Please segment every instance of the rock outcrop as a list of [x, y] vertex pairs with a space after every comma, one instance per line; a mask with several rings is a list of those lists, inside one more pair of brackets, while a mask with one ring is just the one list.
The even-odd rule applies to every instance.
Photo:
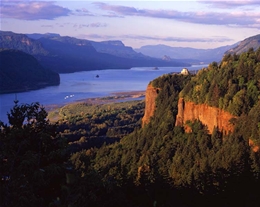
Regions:
[[258, 152], [260, 147], [257, 145], [255, 143], [252, 139], [249, 139], [249, 145], [254, 152]]
[[161, 89], [155, 88], [150, 84], [147, 87], [146, 91], [145, 100], [145, 110], [144, 117], [142, 119], [142, 126], [143, 126], [148, 123], [150, 119], [154, 114], [154, 112], [156, 108], [156, 101], [155, 101], [158, 94], [158, 91]]
[[[181, 97], [178, 102], [178, 112], [175, 125], [184, 127], [186, 132], [190, 132], [190, 128], [185, 124], [187, 121], [191, 121], [200, 120], [203, 124], [207, 126], [210, 134], [214, 131], [214, 127], [217, 127], [219, 131], [223, 132], [225, 135], [234, 130], [234, 125], [229, 121], [236, 117], [229, 113], [216, 107], [212, 107], [205, 104], [196, 104], [193, 102], [187, 102]], [[150, 118], [153, 116], [156, 109], [156, 99], [160, 89], [156, 88], [149, 84], [146, 89], [145, 106], [145, 111], [144, 116], [142, 120], [142, 126], [149, 123]]]
[[[175, 125], [178, 126], [184, 126], [185, 128], [185, 123], [189, 120], [192, 121], [196, 120], [200, 120], [203, 124], [207, 126], [208, 128], [209, 134], [213, 132], [214, 127], [218, 127], [219, 131], [223, 132], [224, 134], [228, 134], [228, 133], [233, 131], [234, 127], [234, 126], [230, 121], [234, 116], [227, 112], [215, 107], [211, 107], [205, 104], [196, 104], [192, 102], [185, 102], [183, 98], [180, 98], [178, 104], [178, 112]], [[190, 129], [186, 127], [186, 129], [187, 133]]]

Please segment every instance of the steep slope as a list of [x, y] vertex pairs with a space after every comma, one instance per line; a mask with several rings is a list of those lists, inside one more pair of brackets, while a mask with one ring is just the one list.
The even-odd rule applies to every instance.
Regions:
[[176, 126], [184, 126], [186, 132], [190, 132], [191, 131], [190, 127], [186, 124], [189, 121], [193, 122], [196, 120], [198, 120], [202, 122], [202, 124], [206, 125], [210, 134], [212, 134], [214, 130], [214, 128], [216, 128], [225, 135], [234, 131], [234, 126], [235, 125], [230, 122], [231, 119], [235, 119], [236, 117], [227, 112], [215, 107], [211, 107], [205, 104], [195, 104], [192, 102], [185, 102], [183, 98], [180, 98], [178, 104], [178, 113], [176, 119]]
[[[247, 132], [251, 131], [252, 135], [247, 135], [247, 139], [259, 140], [258, 135], [254, 132], [252, 128], [257, 127], [259, 120], [258, 116], [251, 111], [259, 107], [260, 83], [259, 85], [260, 75], [260, 48], [256, 51], [250, 50], [247, 52], [240, 55], [226, 55], [219, 65], [215, 62], [209, 65], [209, 67], [201, 70], [196, 75], [192, 76], [191, 80], [185, 85], [180, 93], [180, 97], [178, 101], [178, 112], [175, 124], [177, 126], [184, 126], [187, 132], [191, 130], [187, 122], [193, 122], [198, 120], [203, 124], [207, 126], [208, 133], [212, 134], [215, 128], [224, 134], [233, 133], [236, 127], [245, 124], [245, 120], [254, 120], [254, 123], [251, 123], [250, 128], [248, 125], [243, 128], [237, 129], [239, 131], [248, 130]], [[156, 100], [160, 98], [160, 94], [167, 92], [165, 87], [162, 83], [159, 89], [150, 85], [147, 88], [146, 104], [145, 115], [143, 119], [143, 125], [147, 124], [153, 115], [157, 113], [153, 110], [157, 109]], [[162, 82], [159, 77], [158, 80], [154, 80], [153, 82]]]
[[32, 56], [26, 53], [20, 51], [14, 50], [1, 50], [0, 53], [0, 93], [18, 92], [36, 89], [42, 88], [47, 86], [58, 85], [60, 84], [59, 74], [49, 70], [43, 68], [36, 59]]
[[240, 54], [244, 52], [247, 52], [250, 48], [254, 48], [252, 49], [257, 50], [260, 46], [260, 34], [253, 36], [245, 39], [239, 43], [236, 47], [232, 48], [225, 52], [225, 54]]
[[[201, 123], [207, 126], [208, 133], [212, 134], [215, 128], [216, 128], [225, 135], [234, 131], [234, 124], [229, 121], [232, 119], [236, 119], [237, 117], [227, 112], [216, 107], [212, 107], [206, 104], [196, 104], [193, 102], [185, 101], [182, 97], [178, 101], [178, 114], [176, 115], [176, 119], [175, 126], [179, 126], [184, 127], [186, 132], [191, 132], [191, 128], [186, 123], [190, 121], [193, 122], [198, 119]], [[150, 119], [154, 116], [156, 109], [156, 100], [161, 89], [160, 88], [156, 88], [149, 84], [146, 89], [145, 102], [145, 113], [142, 119], [142, 125], [143, 127], [150, 122]]]
[[236, 44], [234, 45], [225, 46], [221, 47], [212, 49], [200, 49], [185, 47], [172, 47], [165, 45], [149, 45], [141, 47], [142, 48], [135, 49], [135, 51], [143, 53], [145, 55], [152, 56], [150, 57], [162, 58], [166, 55], [173, 59], [178, 59], [187, 62], [195, 64], [199, 64], [201, 62], [205, 63], [209, 63], [213, 61], [220, 61], [222, 58], [225, 52], [231, 48], [233, 48]]
[[117, 40], [119, 41], [104, 41], [100, 42], [90, 41], [90, 42], [97, 52], [110, 54], [113, 55], [120, 57], [129, 58], [143, 58], [152, 59], [151, 57], [147, 57], [140, 53], [135, 52], [132, 47], [125, 46], [122, 42], [122, 41]]
[[[224, 110], [214, 106], [205, 100], [201, 103], [196, 99], [199, 94], [186, 94], [186, 92], [194, 89], [206, 91], [211, 87], [204, 83], [206, 88], [198, 87], [201, 79], [214, 82], [214, 78], [222, 78], [222, 68], [215, 68], [211, 66], [207, 69], [195, 75], [164, 75], [152, 81], [147, 88], [146, 109], [143, 127], [122, 139], [116, 144], [105, 146], [98, 150], [89, 149], [73, 155], [73, 161], [80, 174], [90, 172], [85, 176], [78, 178], [79, 185], [75, 186], [77, 190], [81, 189], [80, 181], [86, 181], [95, 171], [102, 178], [103, 186], [108, 186], [110, 194], [104, 197], [102, 201], [118, 203], [122, 206], [128, 203], [132, 206], [150, 206], [157, 203], [161, 206], [182, 206], [193, 207], [198, 206], [207, 207], [232, 206], [237, 203], [242, 203], [249, 207], [254, 207], [258, 197], [258, 189], [260, 182], [258, 176], [260, 164], [257, 144], [260, 134], [259, 128], [260, 118], [259, 110], [260, 105], [259, 101], [255, 101], [249, 113], [245, 110], [243, 115], [231, 120], [235, 116]], [[187, 128], [183, 127], [183, 119], [180, 126], [175, 125], [178, 112], [187, 117], [189, 133], [184, 132]], [[215, 97], [215, 95], [205, 93], [206, 98]], [[234, 127], [229, 125], [229, 117]], [[90, 196], [93, 191], [85, 192]], [[84, 198], [80, 198], [80, 202], [84, 202]], [[186, 97], [180, 100], [179, 97]]]
[[[112, 68], [117, 69], [128, 69], [132, 67], [141, 67], [146, 66], [150, 67], [161, 66], [188, 66], [188, 64], [177, 61], [166, 61], [154, 58], [149, 58], [135, 52], [129, 47], [125, 47], [122, 43], [118, 44], [118, 42], [112, 42], [94, 43], [100, 52], [97, 51], [89, 40], [84, 40], [66, 36], [60, 36], [56, 34], [46, 34], [41, 36], [40, 34], [32, 34], [27, 36], [22, 34], [17, 34], [10, 32], [5, 32], [1, 31], [0, 36], [0, 48], [14, 49], [18, 49], [35, 56], [44, 67], [59, 73], [67, 73], [79, 71], [95, 70]], [[29, 38], [28, 36], [31, 36], [36, 39]]]
[[32, 55], [47, 55], [48, 53], [48, 51], [44, 49], [41, 43], [35, 40], [30, 38], [23, 34], [19, 34], [11, 32], [0, 31], [0, 48], [2, 48], [18, 50], [25, 52]]
[[143, 126], [148, 123], [149, 123], [150, 118], [153, 116], [156, 109], [156, 100], [158, 93], [160, 89], [158, 88], [154, 88], [150, 83], [147, 87], [145, 97], [145, 113], [143, 118], [142, 119], [142, 126]]
[[[146, 207], [150, 206], [207, 207], [233, 206], [244, 207], [255, 207], [259, 204], [260, 168], [260, 153], [259, 149], [260, 137], [260, 103], [259, 99], [260, 91], [260, 49], [256, 51], [249, 51], [240, 55], [226, 55], [219, 64], [214, 62], [207, 68], [200, 70], [196, 75], [170, 74], [163, 75], [150, 82], [147, 88], [146, 111], [145, 120], [149, 120], [140, 129], [139, 122], [134, 131], [113, 144], [87, 148], [73, 153], [70, 160], [72, 169], [68, 177], [69, 183], [68, 187], [71, 204], [77, 206], [87, 205], [92, 206], [104, 206], [129, 206]], [[101, 131], [104, 125], [105, 113], [97, 111], [92, 119], [84, 114], [74, 117], [69, 121], [77, 126], [78, 130], [71, 133], [71, 139], [76, 133], [80, 138], [82, 146], [87, 135], [84, 118], [91, 126], [95, 123]], [[130, 110], [126, 117], [133, 119], [134, 110]], [[62, 126], [67, 137], [69, 128]], [[82, 124], [75, 123], [78, 119]], [[176, 122], [181, 124], [176, 127]], [[122, 120], [125, 125], [126, 120]], [[125, 117], [121, 115], [116, 117]]]

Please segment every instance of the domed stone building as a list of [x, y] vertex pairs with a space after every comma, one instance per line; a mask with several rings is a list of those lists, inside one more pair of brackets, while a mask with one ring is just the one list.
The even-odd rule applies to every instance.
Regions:
[[189, 75], [189, 72], [187, 68], [183, 68], [181, 72], [181, 74], [185, 75]]

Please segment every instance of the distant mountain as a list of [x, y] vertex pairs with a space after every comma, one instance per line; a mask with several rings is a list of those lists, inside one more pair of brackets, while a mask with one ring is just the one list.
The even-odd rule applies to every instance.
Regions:
[[[10, 32], [1, 32], [0, 34], [0, 48], [17, 49], [28, 53], [35, 56], [44, 67], [60, 73], [67, 73], [79, 71], [96, 70], [112, 68], [115, 69], [128, 69], [132, 67], [157, 66], [188, 66], [189, 64], [184, 63], [174, 60], [170, 61], [166, 61], [157, 58], [147, 57], [144, 55], [136, 53], [131, 47], [125, 47], [121, 41], [108, 41], [99, 43], [87, 40], [84, 40], [66, 36], [62, 36], [55, 34], [47, 35], [49, 34], [30, 34], [32, 35], [17, 34]], [[30, 36], [35, 38], [33, 39], [28, 37]]]
[[41, 38], [44, 37], [60, 37], [60, 35], [55, 33], [47, 33], [43, 34], [37, 33], [33, 33], [31, 34], [27, 34], [25, 35], [32, 39], [36, 39], [36, 40]]
[[48, 53], [48, 51], [43, 48], [41, 44], [41, 43], [36, 40], [30, 38], [23, 34], [16, 34], [18, 33], [0, 31], [0, 48], [13, 49], [22, 51], [32, 55], [47, 55]]
[[49, 70], [43, 68], [39, 63], [35, 57], [24, 52], [16, 50], [2, 49], [0, 52], [0, 93], [18, 92], [37, 89], [53, 85], [59, 85], [60, 81], [59, 74]]
[[260, 46], [260, 34], [247, 38], [239, 43], [236, 47], [232, 48], [227, 51], [226, 52], [227, 55], [229, 53], [234, 54], [234, 53], [239, 54], [245, 52], [249, 51], [248, 50], [248, 49], [253, 48], [255, 50], [257, 50]]
[[193, 64], [206, 63], [210, 63], [214, 61], [220, 61], [222, 58], [225, 52], [231, 48], [235, 47], [238, 44], [233, 44], [235, 45], [224, 46], [213, 49], [198, 49], [186, 47], [173, 47], [165, 45], [150, 45], [144, 46], [138, 49], [135, 49], [136, 52], [140, 52], [151, 57], [162, 58], [166, 56], [172, 58], [170, 59], [174, 60], [178, 59], [179, 61], [186, 62]]
[[82, 46], [82, 45], [87, 46], [85, 45], [91, 46], [89, 45], [93, 46], [96, 51], [100, 53], [104, 53], [120, 57], [133, 58], [142, 58], [146, 57], [147, 58], [152, 58], [139, 53], [135, 52], [132, 47], [128, 47], [124, 45], [122, 41], [118, 40], [105, 41], [97, 42], [95, 41], [78, 39], [70, 37], [62, 37], [58, 34], [54, 33], [48, 33], [42, 34], [38, 33], [35, 33], [31, 34], [26, 34], [26, 36], [32, 39], [38, 40], [42, 38], [45, 38], [54, 40], [58, 40], [62, 42], [66, 42], [68, 43], [70, 42], [74, 44]]
[[151, 59], [151, 57], [143, 55], [142, 53], [138, 53], [135, 51], [134, 51], [132, 47], [125, 46], [121, 41], [117, 40], [118, 41], [104, 41], [100, 42], [90, 41], [90, 42], [97, 52], [110, 54], [113, 55], [120, 57], [129, 58], [142, 58]]

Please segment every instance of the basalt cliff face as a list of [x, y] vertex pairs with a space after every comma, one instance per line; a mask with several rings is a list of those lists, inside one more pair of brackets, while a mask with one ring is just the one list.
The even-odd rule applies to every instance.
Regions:
[[148, 123], [149, 123], [150, 118], [154, 115], [154, 112], [156, 108], [156, 101], [155, 101], [159, 90], [158, 88], [154, 88], [150, 83], [147, 87], [146, 91], [145, 100], [145, 110], [144, 117], [142, 119], [142, 126], [143, 126]]
[[[230, 124], [230, 119], [235, 118], [234, 116], [227, 112], [215, 107], [211, 107], [205, 104], [196, 104], [192, 102], [185, 102], [183, 98], [180, 98], [178, 102], [178, 113], [176, 119], [176, 126], [185, 126], [185, 124], [188, 120], [192, 121], [196, 120], [200, 120], [203, 124], [207, 126], [208, 128], [209, 133], [213, 133], [214, 127], [218, 127], [218, 130], [226, 134], [233, 131], [234, 127], [234, 126], [231, 122]], [[188, 133], [189, 129], [187, 126], [185, 128]]]
[[[192, 102], [185, 102], [183, 98], [180, 98], [178, 102], [178, 112], [175, 125], [178, 126], [184, 126], [186, 131], [189, 132], [190, 130], [185, 123], [190, 120], [190, 121], [199, 120], [208, 127], [209, 134], [213, 132], [214, 127], [217, 127], [219, 131], [222, 131], [225, 135], [233, 131], [234, 125], [229, 120], [236, 117], [227, 112], [215, 107], [211, 107], [205, 104], [196, 104]], [[154, 114], [155, 109], [156, 111], [156, 98], [160, 89], [156, 88], [149, 84], [146, 91], [145, 106], [145, 112], [144, 116], [142, 120], [142, 125], [148, 124], [150, 119]]]

